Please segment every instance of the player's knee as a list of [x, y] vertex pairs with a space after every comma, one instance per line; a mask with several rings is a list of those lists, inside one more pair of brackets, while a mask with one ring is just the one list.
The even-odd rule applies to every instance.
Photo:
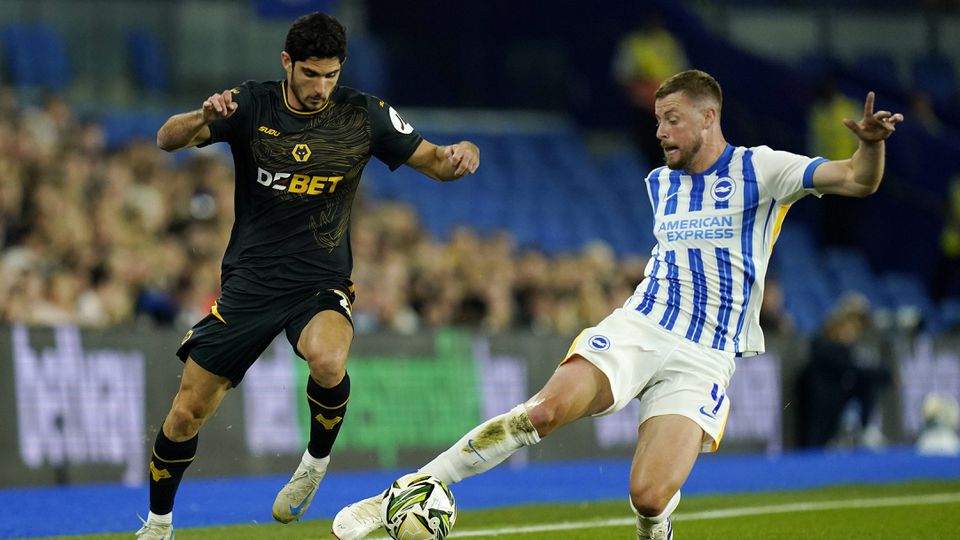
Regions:
[[182, 405], [175, 405], [171, 410], [164, 424], [166, 435], [172, 440], [176, 442], [189, 439], [196, 435], [202, 426], [206, 418], [198, 409]]
[[561, 425], [561, 420], [564, 416], [565, 405], [556, 399], [549, 399], [527, 407], [527, 413], [531, 423], [534, 427], [541, 438], [545, 437], [551, 433]]
[[320, 345], [314, 346], [308, 346], [301, 349], [301, 353], [307, 361], [311, 375], [317, 383], [324, 387], [334, 387], [344, 376], [347, 351], [332, 347]]
[[676, 491], [672, 489], [645, 483], [636, 483], [632, 482], [630, 489], [630, 496], [633, 506], [640, 515], [646, 517], [654, 517], [660, 515], [667, 506]]
[[346, 355], [328, 350], [318, 350], [311, 353], [304, 353], [309, 367], [310, 373], [314, 380], [323, 387], [329, 388], [337, 385], [344, 376]]

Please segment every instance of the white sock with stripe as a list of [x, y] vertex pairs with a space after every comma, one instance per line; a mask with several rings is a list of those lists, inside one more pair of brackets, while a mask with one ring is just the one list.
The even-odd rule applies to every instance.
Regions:
[[420, 469], [420, 472], [433, 475], [449, 485], [478, 474], [483, 473], [501, 463], [521, 448], [540, 442], [540, 437], [530, 421], [525, 405], [520, 404], [507, 413], [493, 418], [479, 425], [462, 437], [457, 443]]

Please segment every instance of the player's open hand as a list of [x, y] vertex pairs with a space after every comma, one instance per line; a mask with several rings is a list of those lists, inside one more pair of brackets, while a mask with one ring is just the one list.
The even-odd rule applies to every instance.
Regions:
[[475, 172], [479, 166], [480, 158], [479, 148], [474, 144], [468, 141], [462, 141], [462, 142], [445, 147], [444, 153], [446, 158], [454, 168], [454, 176], [458, 178]]
[[234, 102], [232, 98], [232, 94], [230, 90], [226, 90], [222, 92], [212, 95], [203, 102], [202, 111], [204, 120], [209, 123], [215, 120], [227, 118], [233, 114], [238, 109], [238, 103]]
[[849, 129], [863, 142], [874, 143], [887, 139], [895, 130], [896, 124], [904, 120], [903, 114], [898, 113], [894, 114], [889, 111], [880, 111], [874, 112], [875, 93], [871, 91], [866, 95], [863, 118], [858, 122], [845, 118], [842, 123]]

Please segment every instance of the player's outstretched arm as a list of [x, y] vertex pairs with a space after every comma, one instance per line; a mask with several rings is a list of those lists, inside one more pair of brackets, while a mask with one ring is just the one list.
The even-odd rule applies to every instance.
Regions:
[[455, 180], [475, 172], [479, 166], [480, 160], [480, 152], [478, 147], [470, 141], [464, 141], [448, 146], [438, 146], [424, 139], [408, 160], [406, 164], [427, 176], [436, 180], [445, 181]]
[[232, 100], [232, 94], [228, 89], [220, 93], [212, 95], [204, 101], [200, 109], [175, 115], [169, 118], [157, 132], [157, 146], [166, 151], [174, 151], [199, 144], [209, 139], [211, 135], [208, 125], [213, 121], [229, 117], [237, 110], [238, 104]]
[[850, 159], [826, 162], [814, 171], [813, 182], [814, 186], [820, 193], [859, 197], [864, 197], [876, 192], [882, 179], [884, 167], [885, 140], [893, 134], [898, 123], [904, 120], [903, 114], [886, 111], [874, 111], [875, 92], [869, 92], [865, 100], [863, 118], [856, 122], [850, 119], [843, 119], [843, 124], [859, 138], [859, 146]]

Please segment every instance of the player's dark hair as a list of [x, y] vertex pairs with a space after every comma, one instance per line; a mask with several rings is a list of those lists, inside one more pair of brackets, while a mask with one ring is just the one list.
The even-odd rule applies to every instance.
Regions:
[[664, 81], [656, 91], [655, 97], [659, 99], [671, 94], [682, 91], [693, 101], [711, 100], [717, 102], [717, 111], [719, 112], [722, 106], [722, 93], [719, 83], [708, 73], [698, 70], [688, 70], [676, 74]]
[[293, 62], [305, 60], [312, 57], [320, 59], [337, 58], [343, 63], [346, 55], [346, 31], [343, 25], [335, 18], [324, 13], [315, 12], [300, 17], [294, 21], [287, 34], [284, 49], [290, 56]]

